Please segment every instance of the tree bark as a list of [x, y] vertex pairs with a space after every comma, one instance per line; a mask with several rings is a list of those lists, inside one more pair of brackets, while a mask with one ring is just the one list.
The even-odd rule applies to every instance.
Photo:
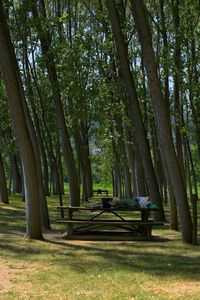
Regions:
[[174, 80], [174, 105], [175, 125], [176, 147], [177, 156], [179, 164], [180, 170], [181, 170], [183, 179], [185, 180], [184, 175], [185, 174], [184, 169], [183, 145], [183, 138], [181, 133], [182, 121], [182, 107], [180, 95], [181, 83], [182, 62], [181, 61], [181, 36], [180, 27], [179, 6], [179, 0], [172, 0], [172, 13], [174, 26], [175, 36], [174, 62], [174, 72], [173, 76]]
[[167, 64], [168, 52], [168, 40], [166, 28], [165, 14], [164, 11], [164, 0], [159, 0], [160, 4], [161, 23], [161, 31], [163, 42], [164, 49], [163, 49], [164, 67], [164, 77], [165, 89], [164, 96], [167, 109], [168, 115], [170, 114], [170, 100], [169, 95], [169, 68]]
[[124, 126], [126, 140], [125, 143], [127, 155], [128, 164], [130, 168], [131, 181], [132, 191], [132, 196], [136, 196], [137, 195], [136, 188], [136, 175], [135, 168], [136, 158], [135, 154], [134, 149], [133, 139], [130, 131], [124, 123]]
[[12, 181], [12, 186], [11, 190], [13, 194], [17, 193], [21, 193], [22, 191], [22, 177], [20, 173], [17, 161], [17, 157], [14, 153], [11, 157], [11, 165]]
[[122, 198], [123, 193], [122, 188], [121, 169], [120, 166], [120, 161], [116, 146], [115, 142], [113, 139], [112, 143], [114, 158], [114, 186], [115, 196], [119, 198]]
[[123, 123], [122, 118], [119, 117], [116, 121], [117, 130], [119, 138], [118, 139], [118, 147], [120, 151], [120, 154], [122, 162], [122, 168], [124, 176], [124, 190], [125, 198], [132, 198], [132, 194], [131, 179], [129, 167], [127, 159], [126, 147], [125, 145], [124, 136]]
[[200, 125], [199, 112], [200, 106], [198, 96], [199, 91], [198, 86], [199, 80], [199, 76], [197, 68], [198, 64], [198, 60], [197, 49], [195, 41], [194, 32], [193, 28], [192, 27], [190, 31], [191, 39], [191, 50], [190, 48], [191, 54], [191, 69], [188, 75], [189, 87], [189, 97], [191, 105], [192, 115], [193, 121], [195, 125], [195, 131], [196, 141], [198, 149], [198, 154], [200, 159]]
[[9, 204], [8, 193], [7, 189], [5, 173], [4, 168], [2, 157], [0, 152], [0, 191], [1, 201], [5, 204]]

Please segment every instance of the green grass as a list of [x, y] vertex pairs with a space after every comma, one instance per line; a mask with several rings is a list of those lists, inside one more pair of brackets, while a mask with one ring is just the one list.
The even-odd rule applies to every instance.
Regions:
[[77, 241], [61, 240], [61, 234], [64, 228], [54, 222], [57, 216], [56, 208], [58, 201], [56, 197], [48, 198], [51, 222], [53, 231], [44, 232], [45, 241], [28, 241], [23, 238], [25, 226], [24, 204], [19, 195], [11, 197], [9, 206], [1, 204], [0, 213], [0, 299], [54, 299], [58, 300], [63, 299], [90, 299], [121, 300], [130, 299], [145, 300], [154, 299], [158, 300], [179, 299], [199, 299], [200, 289], [200, 273], [199, 254], [200, 246], [194, 246], [181, 243], [180, 233], [169, 230], [167, 226], [154, 230], [153, 234], [162, 238], [158, 241], [111, 242]]

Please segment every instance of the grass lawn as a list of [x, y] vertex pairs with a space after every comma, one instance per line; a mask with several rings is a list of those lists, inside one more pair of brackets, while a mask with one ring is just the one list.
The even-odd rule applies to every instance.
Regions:
[[48, 198], [50, 216], [53, 230], [45, 233], [45, 241], [28, 241], [23, 238], [25, 226], [24, 204], [19, 196], [11, 196], [9, 206], [0, 204], [0, 299], [54, 299], [59, 300], [64, 299], [68, 300], [75, 299], [103, 299], [107, 300], [114, 299], [135, 299], [139, 300], [146, 299], [166, 300], [171, 299], [200, 299], [200, 246], [195, 246], [183, 244], [179, 233], [170, 230], [166, 227], [153, 230], [153, 234], [163, 238], [156, 241], [122, 241], [103, 242], [97, 241], [77, 241], [61, 240], [61, 234], [64, 228], [54, 222], [57, 216], [56, 207], [59, 201], [55, 198]]

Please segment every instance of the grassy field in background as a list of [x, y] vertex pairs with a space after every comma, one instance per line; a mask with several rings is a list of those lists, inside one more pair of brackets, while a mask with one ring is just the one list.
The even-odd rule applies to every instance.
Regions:
[[10, 197], [10, 205], [0, 205], [0, 299], [54, 299], [59, 300], [64, 299], [68, 300], [75, 299], [99, 299], [112, 300], [135, 299], [139, 300], [148, 299], [164, 300], [173, 299], [200, 299], [200, 261], [199, 256], [200, 246], [187, 245], [182, 243], [180, 233], [169, 230], [167, 225], [152, 232], [161, 238], [155, 241], [108, 242], [88, 241], [76, 241], [62, 240], [61, 235], [64, 228], [54, 222], [59, 213], [55, 210], [58, 203], [57, 197], [48, 198], [49, 207], [52, 230], [44, 233], [45, 241], [28, 241], [23, 238], [25, 230], [25, 219], [24, 204], [21, 200], [21, 195]]
[[[113, 193], [113, 190], [112, 183], [109, 184], [108, 182], [103, 182], [101, 183], [94, 183], [93, 185], [93, 189], [95, 190], [99, 189], [103, 189], [108, 190], [110, 195], [114, 194]], [[69, 191], [69, 184], [65, 182], [64, 185], [64, 189], [67, 194]], [[82, 184], [81, 186], [81, 192], [82, 190]]]

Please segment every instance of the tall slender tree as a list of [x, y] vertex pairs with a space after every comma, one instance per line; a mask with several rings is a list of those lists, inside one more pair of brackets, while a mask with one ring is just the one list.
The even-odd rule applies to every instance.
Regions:
[[30, 136], [26, 122], [26, 120], [23, 102], [24, 97], [22, 84], [16, 59], [12, 42], [11, 41], [10, 35], [5, 16], [2, 1], [0, 1], [0, 63], [6, 87], [9, 107], [14, 128], [16, 133], [17, 141], [19, 147], [21, 160], [22, 162], [25, 191], [26, 207], [26, 237], [32, 239], [42, 239], [40, 208], [39, 181], [38, 180], [36, 162]]
[[7, 188], [5, 173], [5, 169], [4, 169], [2, 157], [0, 152], [0, 191], [1, 201], [6, 204], [9, 204], [9, 202]]

